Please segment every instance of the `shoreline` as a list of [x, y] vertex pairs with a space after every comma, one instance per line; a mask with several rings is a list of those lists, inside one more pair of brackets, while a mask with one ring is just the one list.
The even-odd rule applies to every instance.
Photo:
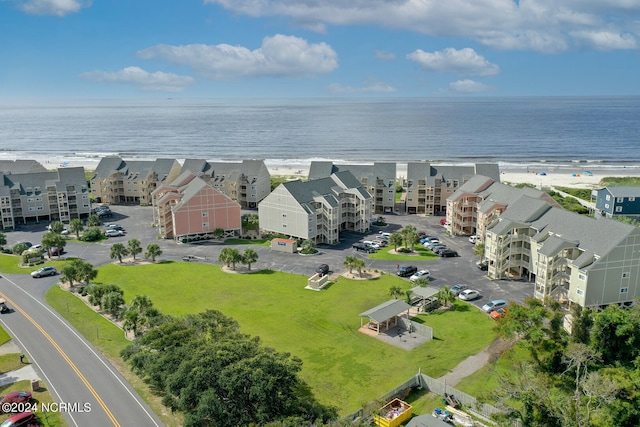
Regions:
[[[581, 188], [600, 188], [599, 183], [603, 177], [640, 177], [640, 165], [605, 164], [592, 162], [558, 163], [513, 163], [497, 162], [500, 164], [501, 182], [515, 184], [530, 184], [539, 188], [553, 186]], [[265, 163], [272, 177], [284, 177], [294, 179], [306, 179], [308, 175], [310, 164], [313, 159], [304, 160], [300, 159], [266, 159]], [[66, 167], [84, 167], [86, 171], [94, 171], [101, 159], [70, 159], [64, 156], [52, 156], [44, 160], [36, 158], [32, 159], [40, 162], [46, 169], [53, 170]], [[407, 177], [407, 162], [396, 162], [396, 179], [401, 180]], [[450, 162], [432, 162], [433, 165], [469, 165], [474, 163], [461, 161], [456, 163]], [[373, 164], [373, 162], [335, 162], [339, 164]], [[182, 164], [183, 160], [177, 159]]]

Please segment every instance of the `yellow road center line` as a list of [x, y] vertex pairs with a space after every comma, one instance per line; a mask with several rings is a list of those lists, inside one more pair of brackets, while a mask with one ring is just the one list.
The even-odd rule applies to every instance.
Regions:
[[56, 349], [69, 365], [76, 373], [80, 379], [86, 386], [97, 401], [104, 410], [107, 415], [116, 427], [121, 427], [119, 423], [111, 411], [86, 378], [63, 350], [53, 339], [36, 321], [4, 294], [0, 291], [0, 296], [10, 303], [12, 307], [18, 311], [34, 325]]

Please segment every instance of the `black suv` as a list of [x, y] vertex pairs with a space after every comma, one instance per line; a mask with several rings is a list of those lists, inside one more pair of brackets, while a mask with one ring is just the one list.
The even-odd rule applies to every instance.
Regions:
[[441, 257], [457, 257], [460, 255], [455, 251], [450, 249], [446, 249], [441, 251], [437, 254]]
[[329, 266], [326, 264], [320, 264], [316, 269], [315, 271], [316, 273], [321, 275], [322, 276], [327, 275], [329, 272]]
[[415, 266], [409, 265], [411, 266], [403, 266], [399, 267], [396, 273], [398, 276], [403, 277], [407, 277], [412, 275], [418, 271], [417, 267]]
[[376, 252], [375, 248], [363, 243], [354, 243], [351, 247], [357, 251], [362, 251], [370, 253]]

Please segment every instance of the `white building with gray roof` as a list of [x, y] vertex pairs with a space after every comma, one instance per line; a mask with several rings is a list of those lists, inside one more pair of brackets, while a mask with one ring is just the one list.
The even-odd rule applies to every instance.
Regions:
[[91, 179], [91, 191], [98, 202], [109, 204], [122, 204], [133, 203], [143, 205], [150, 205], [152, 192], [161, 184], [170, 183], [180, 174], [181, 167], [178, 161], [174, 159], [166, 159], [126, 161], [116, 156], [109, 156], [101, 159]]
[[602, 308], [610, 304], [631, 305], [636, 297], [640, 297], [640, 229], [617, 221], [590, 218], [553, 207], [543, 200], [523, 195], [510, 205], [508, 209], [486, 230], [485, 255], [489, 263], [488, 274], [494, 278], [524, 277], [534, 282], [534, 296], [539, 299], [550, 298], [571, 302], [584, 307]]
[[371, 194], [373, 196], [374, 210], [374, 214], [389, 214], [394, 212], [395, 202], [396, 174], [397, 164], [393, 162], [375, 162], [372, 164], [353, 164], [337, 165], [330, 161], [312, 161], [309, 170], [309, 180], [329, 177], [331, 174], [342, 171], [348, 171], [352, 173]]
[[70, 167], [52, 171], [16, 173], [7, 174], [0, 171], [0, 215], [3, 229], [12, 229], [18, 224], [24, 224], [29, 222], [54, 221], [68, 222], [75, 218], [86, 218], [91, 212], [89, 189], [87, 183], [83, 167]]
[[346, 230], [361, 232], [369, 232], [373, 206], [372, 196], [349, 171], [333, 173], [330, 177], [312, 180], [305, 182], [299, 180], [291, 181], [281, 184], [258, 205], [260, 227], [265, 231], [282, 234], [296, 238], [312, 240], [317, 243], [338, 244], [340, 232]]
[[407, 177], [404, 184], [406, 188], [405, 207], [406, 212], [411, 214], [444, 215], [447, 208], [447, 198], [475, 175], [482, 175], [490, 178], [497, 182], [500, 182], [499, 164], [452, 165], [433, 165], [427, 162], [410, 162], [407, 166]]

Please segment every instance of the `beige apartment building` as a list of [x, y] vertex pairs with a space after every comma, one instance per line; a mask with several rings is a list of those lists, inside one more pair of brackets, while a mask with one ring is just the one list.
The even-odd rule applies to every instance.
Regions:
[[100, 203], [113, 204], [128, 204], [151, 205], [151, 193], [161, 184], [170, 183], [180, 174], [181, 166], [176, 159], [160, 159], [145, 161], [126, 161], [119, 157], [111, 156], [101, 159], [91, 180], [91, 190], [94, 198]]
[[498, 164], [476, 164], [472, 166], [440, 165], [433, 165], [427, 162], [415, 162], [407, 164], [407, 177], [404, 185], [406, 189], [405, 202], [405, 211], [410, 214], [445, 215], [447, 207], [447, 200], [454, 192], [475, 175], [484, 175], [499, 183], [500, 179], [499, 168]]
[[538, 198], [523, 196], [517, 200], [492, 224], [487, 229], [485, 243], [485, 256], [489, 263], [488, 274], [495, 279], [521, 277], [534, 282], [534, 297], [541, 299], [550, 298], [598, 309], [614, 304], [629, 307], [640, 294], [640, 229], [614, 220], [589, 218], [557, 208]]
[[308, 239], [318, 243], [338, 244], [341, 231], [349, 230], [359, 232], [366, 232], [370, 230], [370, 221], [373, 210], [373, 197], [349, 171], [333, 173], [330, 177], [303, 182], [299, 180], [292, 181], [281, 184], [258, 205], [260, 227], [265, 231], [284, 234], [293, 238]]
[[494, 222], [511, 204], [523, 196], [527, 196], [544, 200], [554, 207], [561, 207], [554, 199], [545, 192], [529, 187], [518, 188], [495, 181], [491, 178], [480, 175], [475, 175], [447, 198], [446, 218], [449, 225], [447, 227], [452, 235], [479, 235], [479, 242], [483, 241], [487, 226]]
[[359, 180], [364, 188], [366, 188], [373, 197], [373, 212], [377, 215], [394, 213], [395, 201], [396, 175], [396, 163], [390, 162], [375, 162], [371, 165], [366, 165], [360, 164], [336, 165], [332, 162], [328, 161], [312, 161], [309, 170], [309, 180], [312, 180], [329, 177], [331, 174], [342, 171], [349, 171]]
[[229, 197], [236, 202], [243, 208], [255, 209], [260, 201], [264, 199], [271, 191], [271, 176], [263, 160], [244, 160], [240, 162], [210, 162], [200, 159], [186, 159], [182, 167], [182, 172], [189, 171]]
[[47, 171], [43, 168], [39, 168], [32, 163], [27, 169], [18, 168], [19, 171], [30, 170], [44, 170], [40, 172], [30, 172], [14, 173], [7, 170], [9, 165], [3, 165], [3, 170], [0, 174], [0, 215], [3, 229], [13, 229], [16, 225], [44, 221], [59, 221], [67, 223], [73, 218], [86, 218], [91, 213], [90, 195], [83, 167], [77, 167], [61, 168], [56, 171]]

